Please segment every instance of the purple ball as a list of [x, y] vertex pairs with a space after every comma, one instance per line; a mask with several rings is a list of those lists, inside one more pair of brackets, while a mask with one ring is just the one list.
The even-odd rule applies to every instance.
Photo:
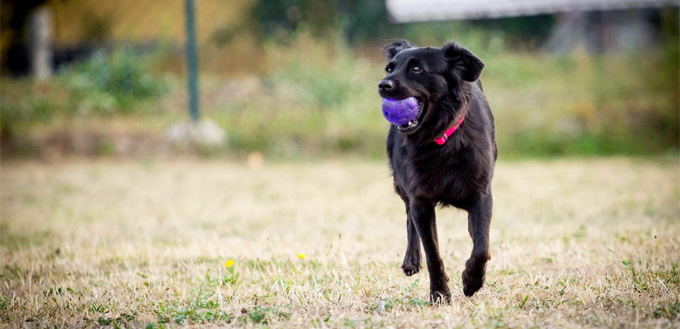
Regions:
[[409, 97], [404, 99], [400, 99], [384, 98], [382, 101], [382, 112], [386, 119], [391, 123], [398, 126], [404, 125], [417, 118], [419, 106], [417, 99], [414, 97]]

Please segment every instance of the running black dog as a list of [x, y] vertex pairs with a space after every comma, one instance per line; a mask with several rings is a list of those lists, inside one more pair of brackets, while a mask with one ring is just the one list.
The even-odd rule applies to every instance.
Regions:
[[492, 200], [491, 185], [497, 153], [494, 119], [479, 80], [484, 64], [469, 51], [454, 43], [447, 43], [442, 48], [430, 47], [419, 48], [407, 40], [400, 40], [386, 46], [384, 50], [388, 63], [386, 67], [387, 76], [379, 83], [379, 94], [385, 98], [402, 99], [414, 96], [418, 101], [419, 113], [415, 120], [403, 125], [390, 127], [387, 140], [387, 153], [392, 171], [395, 189], [406, 205], [408, 244], [402, 268], [407, 277], [417, 273], [421, 267], [420, 241], [424, 249], [430, 278], [430, 301], [435, 302], [449, 302], [451, 294], [447, 284], [448, 278], [439, 252], [435, 213], [435, 206], [439, 205], [456, 207], [468, 211], [468, 229], [474, 244], [471, 255], [462, 274], [464, 295], [471, 296], [482, 287], [485, 280], [486, 263], [489, 259], [489, 229], [492, 212]]

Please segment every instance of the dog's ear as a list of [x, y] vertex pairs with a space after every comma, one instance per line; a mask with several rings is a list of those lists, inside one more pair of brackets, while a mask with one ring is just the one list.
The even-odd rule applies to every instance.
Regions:
[[451, 71], [457, 71], [463, 79], [463, 80], [471, 82], [478, 80], [484, 67], [484, 63], [468, 50], [453, 42], [445, 44], [442, 48]]
[[405, 39], [400, 39], [384, 47], [384, 51], [383, 49], [384, 54], [388, 61], [394, 58], [395, 55], [401, 51], [405, 49], [417, 47], [414, 44], [409, 41]]

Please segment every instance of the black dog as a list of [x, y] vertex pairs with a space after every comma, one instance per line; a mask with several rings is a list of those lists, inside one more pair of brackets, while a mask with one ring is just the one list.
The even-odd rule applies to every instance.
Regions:
[[424, 247], [430, 279], [430, 301], [435, 302], [449, 302], [451, 294], [447, 284], [448, 280], [439, 251], [435, 214], [435, 205], [453, 206], [468, 211], [468, 229], [474, 244], [471, 255], [462, 274], [464, 295], [471, 296], [481, 288], [485, 279], [486, 264], [489, 259], [489, 227], [492, 214], [492, 200], [491, 185], [497, 153], [494, 119], [479, 80], [484, 64], [469, 51], [454, 43], [445, 44], [442, 48], [425, 47], [420, 49], [407, 40], [400, 40], [385, 47], [384, 51], [388, 62], [386, 69], [387, 75], [379, 84], [379, 92], [382, 97], [400, 99], [415, 97], [419, 104], [419, 113], [416, 119], [402, 126], [391, 125], [387, 140], [387, 153], [392, 171], [395, 189], [406, 204], [408, 244], [402, 268], [407, 277], [417, 273], [421, 267], [420, 241]]

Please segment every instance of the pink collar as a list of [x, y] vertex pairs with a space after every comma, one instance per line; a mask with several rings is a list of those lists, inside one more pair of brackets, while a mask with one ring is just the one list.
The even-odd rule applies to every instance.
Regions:
[[457, 130], [464, 120], [466, 113], [467, 112], [465, 112], [456, 125], [448, 129], [444, 134], [444, 135], [434, 140], [436, 144], [441, 145], [445, 144], [445, 143], [450, 136]]

